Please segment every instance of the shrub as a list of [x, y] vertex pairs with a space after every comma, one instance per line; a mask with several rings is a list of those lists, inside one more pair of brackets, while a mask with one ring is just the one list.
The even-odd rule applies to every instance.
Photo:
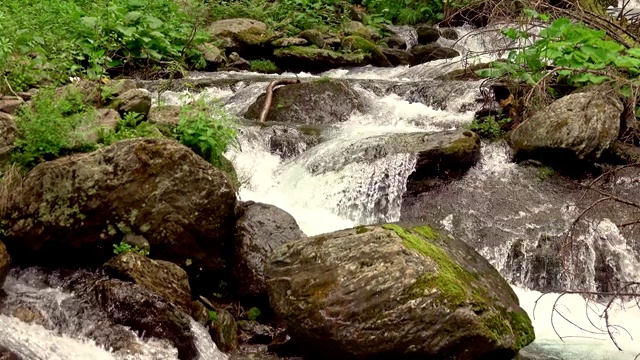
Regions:
[[174, 129], [174, 134], [177, 140], [191, 149], [213, 165], [218, 167], [222, 166], [222, 155], [236, 139], [237, 131], [231, 115], [219, 105], [215, 104], [210, 105], [205, 103], [202, 99], [195, 103], [196, 104], [183, 106], [180, 112], [180, 118], [178, 126]]
[[264, 73], [276, 73], [280, 70], [278, 68], [273, 61], [267, 60], [251, 60], [250, 63], [250, 67], [251, 71], [259, 72]]
[[135, 252], [145, 256], [149, 256], [149, 251], [144, 249], [140, 249], [140, 248], [136, 246], [131, 246], [130, 244], [123, 242], [118, 243], [120, 244], [115, 244], [113, 245], [114, 249], [114, 254], [118, 255], [119, 254], [127, 252]]
[[127, 139], [140, 138], [158, 138], [163, 137], [162, 133], [158, 130], [156, 126], [148, 122], [142, 121], [142, 115], [137, 113], [129, 112], [119, 122], [116, 130], [103, 130], [99, 137], [101, 143], [107, 146], [119, 141]]

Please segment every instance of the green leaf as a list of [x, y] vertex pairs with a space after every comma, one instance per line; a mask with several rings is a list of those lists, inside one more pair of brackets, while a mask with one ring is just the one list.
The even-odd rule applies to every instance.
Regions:
[[82, 17], [80, 20], [81, 24], [87, 27], [91, 28], [95, 28], [96, 25], [98, 21], [98, 19], [94, 17]]
[[628, 98], [632, 96], [631, 86], [626, 85], [620, 88], [620, 94], [623, 96]]
[[476, 70], [475, 73], [478, 76], [482, 78], [498, 78], [504, 75], [507, 72], [503, 69], [493, 68], [488, 68], [484, 69]]

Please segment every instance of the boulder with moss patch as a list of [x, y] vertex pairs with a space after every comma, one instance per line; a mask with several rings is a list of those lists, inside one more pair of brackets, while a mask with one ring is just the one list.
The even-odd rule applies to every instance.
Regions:
[[235, 18], [216, 21], [209, 25], [207, 31], [211, 37], [222, 41], [224, 46], [228, 52], [236, 51], [244, 54], [248, 52], [252, 52], [275, 39], [270, 37], [267, 30], [267, 25], [262, 22], [256, 20], [244, 18]]
[[342, 39], [342, 49], [349, 51], [358, 51], [367, 54], [371, 55], [371, 64], [375, 66], [384, 67], [391, 67], [393, 66], [384, 54], [375, 44], [368, 40], [362, 37], [356, 35], [352, 35]]
[[371, 58], [369, 54], [363, 53], [343, 53], [332, 50], [311, 47], [295, 46], [276, 49], [273, 54], [278, 67], [282, 69], [288, 69], [294, 71], [304, 71], [319, 72], [342, 67], [350, 67], [363, 66], [369, 63]]
[[427, 45], [419, 45], [412, 47], [410, 51], [415, 58], [417, 63], [424, 63], [437, 60], [454, 58], [461, 55], [458, 51], [454, 49], [445, 47], [435, 44], [431, 44]]
[[359, 36], [373, 42], [380, 40], [381, 36], [377, 31], [357, 21], [351, 21], [346, 23], [343, 30], [346, 35], [350, 36], [354, 35]]
[[21, 184], [22, 191], [10, 195], [4, 220], [5, 244], [17, 264], [33, 264], [67, 266], [98, 266], [113, 256], [113, 244], [119, 243], [125, 233], [142, 234], [150, 243], [154, 258], [170, 261], [183, 266], [190, 274], [192, 283], [208, 282], [207, 275], [214, 276], [224, 268], [228, 242], [235, 232], [236, 191], [225, 175], [186, 147], [173, 140], [159, 139], [133, 139], [121, 141], [92, 153], [75, 155], [40, 164], [31, 170]]
[[427, 226], [406, 229], [393, 224], [345, 230], [300, 240], [284, 246], [271, 258], [266, 267], [270, 300], [275, 312], [288, 326], [291, 337], [301, 349], [305, 349], [316, 358], [349, 359], [385, 358], [402, 359], [481, 359], [511, 360], [521, 348], [532, 342], [535, 336], [529, 317], [519, 305], [518, 298], [508, 284], [491, 264], [468, 245]]
[[[331, 124], [348, 120], [354, 111], [363, 109], [359, 95], [344, 82], [329, 80], [327, 81], [319, 81], [298, 83], [280, 87], [274, 90], [271, 107], [266, 121], [303, 124]], [[266, 95], [262, 93], [246, 112], [245, 117], [249, 119], [258, 119], [264, 105]]]

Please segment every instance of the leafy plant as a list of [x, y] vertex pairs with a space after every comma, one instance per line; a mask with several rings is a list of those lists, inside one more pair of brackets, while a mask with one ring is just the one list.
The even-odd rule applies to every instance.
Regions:
[[135, 252], [142, 255], [147, 256], [149, 255], [149, 251], [145, 249], [142, 249], [136, 246], [133, 246], [123, 241], [118, 244], [113, 245], [114, 249], [113, 253], [117, 255], [119, 254], [127, 252]]
[[248, 63], [250, 63], [250, 67], [251, 71], [266, 73], [276, 73], [280, 70], [278, 68], [273, 61], [267, 60], [252, 60]]
[[212, 164], [216, 166], [221, 166], [221, 158], [223, 154], [235, 140], [237, 135], [237, 131], [230, 114], [220, 106], [216, 104], [206, 104], [203, 100], [199, 100], [195, 105], [189, 105], [182, 107], [178, 126], [174, 130], [175, 137], [184, 145], [190, 148], [199, 155]]
[[261, 311], [256, 307], [252, 307], [246, 312], [247, 318], [251, 321], [256, 321], [259, 316], [261, 315]]
[[107, 146], [122, 140], [136, 138], [158, 138], [162, 137], [161, 132], [152, 124], [142, 120], [142, 115], [134, 112], [125, 113], [124, 119], [119, 120], [116, 130], [105, 130], [103, 129], [99, 136], [101, 143]]
[[75, 130], [83, 124], [93, 121], [97, 116], [95, 109], [84, 104], [82, 95], [75, 87], [69, 87], [62, 91], [58, 92], [50, 88], [41, 89], [28, 105], [21, 108], [16, 116], [17, 135], [11, 155], [11, 161], [23, 168], [29, 169], [43, 161], [50, 160], [73, 152], [94, 150], [97, 144], [84, 140]]
[[493, 140], [501, 138], [505, 135], [505, 131], [503, 129], [504, 125], [510, 122], [512, 120], [509, 118], [502, 118], [499, 116], [495, 116], [491, 115], [480, 119], [475, 118], [469, 126], [469, 130], [475, 132], [480, 136], [487, 139]]
[[217, 322], [218, 320], [218, 315], [216, 311], [210, 310], [208, 311], [209, 317], [209, 321], [212, 322]]

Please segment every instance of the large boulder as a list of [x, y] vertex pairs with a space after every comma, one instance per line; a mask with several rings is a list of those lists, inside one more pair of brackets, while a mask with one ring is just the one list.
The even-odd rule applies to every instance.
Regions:
[[277, 66], [282, 69], [288, 69], [295, 71], [320, 72], [336, 68], [347, 67], [354, 67], [367, 65], [371, 61], [371, 56], [366, 53], [343, 53], [328, 49], [307, 47], [303, 46], [291, 46], [289, 47], [276, 49], [273, 53], [275, 60]]
[[389, 48], [382, 48], [381, 51], [390, 62], [394, 66], [415, 65], [415, 59], [413, 55], [409, 52], [405, 50]]
[[79, 265], [98, 266], [113, 256], [113, 245], [119, 242], [125, 233], [141, 234], [150, 242], [152, 257], [188, 266], [193, 281], [200, 272], [220, 271], [224, 266], [226, 242], [234, 235], [236, 192], [223, 173], [184, 146], [172, 140], [160, 139], [132, 139], [118, 142], [93, 153], [75, 155], [40, 164], [30, 171], [21, 184], [22, 191], [11, 194], [4, 221], [5, 243], [17, 264]]
[[[306, 82], [288, 85], [277, 88], [273, 93], [273, 97], [269, 113], [266, 120], [270, 121], [303, 124], [330, 124], [347, 121], [355, 110], [363, 110], [363, 106], [358, 94], [345, 83], [333, 80], [321, 81]], [[246, 112], [245, 117], [249, 119], [258, 119], [264, 105], [266, 95], [262, 93]]]
[[512, 359], [520, 349], [533, 341], [535, 336], [528, 314], [519, 306], [517, 297], [509, 285], [483, 257], [463, 242], [439, 233], [427, 226], [405, 229], [395, 225], [384, 225], [350, 229], [304, 239], [281, 247], [265, 266], [271, 303], [278, 316], [287, 323], [292, 339], [313, 358], [352, 359], [386, 358], [401, 359]]
[[9, 158], [17, 130], [15, 122], [13, 118], [10, 114], [0, 112], [0, 168]]
[[192, 331], [189, 317], [162, 297], [137, 284], [114, 279], [104, 279], [96, 282], [93, 288], [96, 303], [103, 309], [106, 316], [114, 323], [128, 327], [135, 331], [142, 333], [147, 337], [153, 337], [167, 340], [177, 348], [179, 360], [189, 360], [198, 358], [198, 353], [195, 342], [195, 336]]
[[[0, 240], [0, 289], [2, 289], [4, 282], [9, 271], [11, 267], [11, 258], [4, 244]], [[1, 226], [0, 229], [1, 231]]]
[[430, 44], [428, 45], [418, 45], [411, 48], [410, 51], [415, 58], [417, 63], [424, 63], [437, 60], [453, 58], [461, 55], [457, 50], [451, 48], [443, 47], [439, 45], [435, 44]]
[[237, 228], [235, 256], [235, 262], [232, 271], [240, 298], [255, 302], [258, 307], [268, 306], [268, 300], [266, 282], [264, 275], [264, 265], [273, 252], [281, 246], [306, 236], [300, 229], [295, 219], [288, 213], [272, 205], [250, 202], [244, 206], [243, 213], [236, 224]]
[[151, 259], [141, 254], [134, 252], [125, 252], [116, 256], [104, 264], [103, 268], [110, 277], [133, 282], [159, 295], [174, 305], [186, 314], [193, 314], [192, 309], [191, 292], [187, 273], [177, 265], [167, 261]]
[[613, 91], [600, 88], [590, 91], [570, 94], [555, 101], [526, 120], [509, 134], [508, 140], [517, 159], [536, 158], [543, 161], [558, 161], [562, 159], [567, 161], [596, 159], [617, 139], [620, 129], [620, 119], [623, 109], [623, 104]]
[[354, 35], [343, 38], [341, 43], [344, 50], [355, 52], [355, 51], [365, 53], [371, 55], [371, 61], [372, 65], [382, 67], [391, 67], [393, 66], [381, 50], [372, 42], [360, 36]]
[[258, 48], [273, 40], [267, 33], [267, 25], [262, 22], [256, 20], [244, 18], [235, 18], [216, 21], [209, 26], [207, 31], [213, 39], [217, 39], [222, 40], [224, 47], [230, 52], [239, 52], [243, 54], [257, 47]]

